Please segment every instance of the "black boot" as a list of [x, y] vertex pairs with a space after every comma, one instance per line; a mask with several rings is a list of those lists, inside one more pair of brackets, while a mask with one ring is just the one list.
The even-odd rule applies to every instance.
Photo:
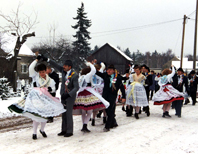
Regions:
[[165, 114], [165, 116], [170, 117], [172, 116], [170, 116], [168, 111], [166, 111]]
[[97, 118], [101, 118], [102, 111], [99, 111], [98, 115], [97, 113]]
[[163, 117], [165, 117], [165, 111], [162, 116]]
[[146, 107], [145, 108], [145, 113], [148, 115], [146, 116], [150, 116], [149, 106], [148, 106]]
[[44, 138], [47, 138], [47, 136], [45, 132], [40, 130], [40, 132]]
[[92, 119], [92, 121], [91, 125], [94, 126], [95, 126], [95, 119]]
[[127, 105], [126, 110], [127, 108], [126, 113], [127, 118], [128, 117], [132, 116], [132, 110], [131, 106], [128, 107]]
[[88, 130], [87, 125], [88, 124], [83, 124], [83, 127], [81, 131], [86, 132], [90, 132], [90, 130]]
[[106, 124], [106, 120], [107, 121], [105, 116], [104, 118], [103, 116], [103, 123]]
[[122, 108], [122, 111], [126, 111], [124, 105]]
[[139, 119], [138, 113], [135, 113], [135, 118], [138, 119]]
[[33, 134], [32, 139], [35, 140], [37, 139], [37, 135], [35, 134]]

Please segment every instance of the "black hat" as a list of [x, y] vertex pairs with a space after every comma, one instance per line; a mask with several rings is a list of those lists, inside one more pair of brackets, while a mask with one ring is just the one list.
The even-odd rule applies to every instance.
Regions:
[[64, 65], [67, 65], [72, 67], [73, 65], [72, 61], [70, 60], [66, 60], [64, 63]]
[[125, 72], [125, 73], [129, 73], [129, 68], [127, 68]]
[[114, 69], [115, 71], [115, 68], [113, 64], [112, 64], [110, 65], [109, 65], [107, 69]]
[[147, 66], [144, 64], [142, 65], [141, 66], [141, 67], [145, 67], [147, 70]]
[[192, 74], [196, 74], [194, 70], [193, 70], [189, 73]]
[[182, 71], [180, 72], [184, 73], [183, 69], [181, 68], [180, 68], [176, 71]]

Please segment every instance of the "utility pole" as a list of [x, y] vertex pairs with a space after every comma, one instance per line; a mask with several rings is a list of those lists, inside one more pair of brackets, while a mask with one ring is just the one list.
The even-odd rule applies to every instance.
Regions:
[[181, 55], [180, 66], [182, 69], [183, 59], [183, 55], [184, 43], [185, 29], [186, 20], [187, 16], [185, 15], [184, 14], [183, 23], [183, 29], [182, 40], [181, 51]]
[[196, 56], [197, 42], [197, 23], [198, 9], [198, 0], [197, 0], [196, 5], [196, 13], [195, 24], [195, 28], [194, 41], [194, 54], [193, 57], [194, 55], [193, 65], [193, 69], [196, 70]]

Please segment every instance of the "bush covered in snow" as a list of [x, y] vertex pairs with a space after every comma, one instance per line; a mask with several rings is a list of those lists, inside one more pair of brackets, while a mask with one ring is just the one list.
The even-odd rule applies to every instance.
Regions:
[[7, 99], [9, 96], [9, 85], [8, 87], [9, 84], [8, 79], [4, 77], [2, 78], [0, 78], [0, 98], [3, 100]]

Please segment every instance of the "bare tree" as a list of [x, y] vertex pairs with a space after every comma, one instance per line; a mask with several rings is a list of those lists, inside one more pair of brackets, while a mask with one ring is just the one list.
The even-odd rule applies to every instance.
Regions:
[[[20, 2], [16, 10], [17, 11], [12, 11], [10, 15], [7, 15], [0, 11], [0, 18], [2, 18], [5, 22], [6, 24], [2, 26], [1, 24], [0, 28], [2, 32], [8, 32], [15, 36], [17, 36], [17, 40], [14, 49], [14, 55], [13, 53], [11, 68], [10, 68], [13, 74], [12, 73], [13, 78], [11, 82], [13, 82], [13, 87], [15, 91], [16, 89], [16, 77], [14, 73], [17, 67], [17, 57], [19, 53], [21, 47], [26, 41], [28, 37], [30, 37], [35, 36], [35, 32], [30, 33], [30, 32], [38, 22], [37, 21], [37, 15], [34, 11], [31, 15], [21, 14], [20, 7], [21, 9], [21, 4]], [[35, 17], [32, 17], [33, 13]]]

